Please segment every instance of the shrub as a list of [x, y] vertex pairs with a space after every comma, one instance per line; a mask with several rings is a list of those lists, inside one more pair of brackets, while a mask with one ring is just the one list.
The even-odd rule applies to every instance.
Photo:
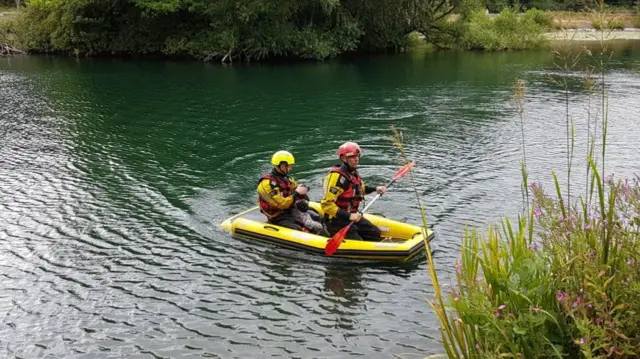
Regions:
[[592, 27], [597, 30], [620, 30], [624, 29], [624, 23], [622, 20], [618, 19], [612, 19], [605, 21], [603, 21], [599, 19], [595, 19], [593, 20], [592, 21]]
[[544, 29], [549, 29], [553, 28], [553, 23], [554, 23], [552, 15], [550, 13], [540, 10], [534, 8], [527, 11], [524, 16], [531, 19], [535, 23], [542, 27]]
[[511, 49], [517, 50], [535, 48], [541, 47], [546, 41], [542, 35], [547, 27], [541, 25], [536, 21], [546, 21], [534, 12], [528, 15], [523, 16], [519, 16], [516, 9], [512, 8], [504, 8], [500, 14], [494, 19], [489, 18], [483, 11], [474, 11], [470, 16], [467, 28], [462, 37], [462, 47], [469, 49], [480, 49], [489, 51]]

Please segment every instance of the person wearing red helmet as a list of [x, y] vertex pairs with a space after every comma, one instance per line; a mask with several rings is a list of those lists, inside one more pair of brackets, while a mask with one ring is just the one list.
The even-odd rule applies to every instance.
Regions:
[[355, 239], [380, 240], [380, 230], [358, 212], [359, 204], [365, 195], [373, 192], [382, 193], [386, 192], [386, 186], [373, 187], [365, 185], [357, 170], [360, 157], [363, 152], [359, 145], [354, 142], [347, 142], [338, 147], [338, 157], [341, 161], [340, 165], [333, 166], [325, 177], [323, 183], [324, 197], [321, 202], [322, 209], [325, 215], [327, 229], [332, 236], [352, 221], [355, 222], [346, 234], [346, 238]]

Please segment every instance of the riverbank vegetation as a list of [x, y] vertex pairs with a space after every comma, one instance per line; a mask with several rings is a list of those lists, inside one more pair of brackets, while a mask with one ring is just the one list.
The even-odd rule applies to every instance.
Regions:
[[[478, 50], [528, 49], [540, 47], [546, 42], [543, 33], [559, 27], [570, 28], [576, 21], [568, 19], [568, 12], [544, 12], [531, 7], [547, 5], [523, 3], [528, 8], [502, 6], [498, 15], [485, 13], [489, 4], [481, 0], [417, 0], [408, 2], [404, 0], [377, 1], [359, 0], [280, 1], [275, 3], [264, 0], [223, 0], [214, 2], [203, 0], [130, 0], [116, 1], [94, 0], [26, 0], [20, 12], [11, 14], [12, 21], [0, 20], [0, 31], [9, 45], [36, 53], [54, 53], [78, 56], [140, 56], [183, 57], [227, 62], [287, 58], [320, 60], [344, 54], [404, 50], [411, 46], [415, 34], [437, 48], [456, 48]], [[15, 0], [0, 0], [5, 7], [14, 4]], [[632, 21], [630, 17], [620, 20], [625, 24]], [[567, 5], [552, 9], [572, 9]], [[619, 20], [605, 25], [619, 25]]]
[[0, 2], [0, 57], [22, 54], [26, 53], [18, 46], [13, 30], [15, 27], [15, 19], [18, 13], [12, 10], [16, 9], [9, 9], [3, 6], [4, 3]]
[[81, 55], [179, 56], [208, 60], [234, 61], [286, 57], [305, 59], [322, 59], [350, 52], [400, 50], [407, 45], [407, 35], [413, 31], [424, 33], [438, 32], [447, 16], [456, 9], [458, 2], [445, 0], [432, 1], [422, 0], [407, 2], [403, 0], [386, 1], [342, 0], [301, 1], [229, 0], [214, 1], [198, 0], [189, 1], [141, 0], [106, 1], [98, 0], [30, 0], [25, 6], [13, 31], [24, 47], [34, 52], [59, 53]]
[[[550, 176], [552, 185], [547, 187], [528, 179], [526, 135], [524, 124], [526, 120], [526, 83], [519, 79], [514, 86], [514, 116], [521, 135], [523, 210], [516, 220], [502, 219], [483, 234], [471, 229], [466, 230], [463, 238], [461, 256], [455, 267], [455, 282], [445, 298], [440, 297], [430, 303], [439, 317], [444, 348], [448, 358], [638, 358], [640, 351], [640, 303], [637, 299], [640, 293], [640, 178], [615, 178], [607, 172], [606, 162], [609, 116], [606, 68], [612, 53], [606, 41], [601, 41], [599, 51], [558, 48], [554, 50], [557, 68], [549, 80], [556, 86], [567, 109], [560, 119], [566, 129], [566, 166], [563, 170], [567, 182], [561, 181], [555, 171]], [[575, 130], [573, 116], [569, 113], [571, 97], [577, 93], [589, 99], [585, 115], [586, 131], [581, 137]], [[586, 177], [572, 178], [575, 157], [574, 146], [577, 139], [586, 142], [586, 153], [578, 155], [585, 160]], [[574, 189], [577, 180], [586, 188], [580, 194]]]

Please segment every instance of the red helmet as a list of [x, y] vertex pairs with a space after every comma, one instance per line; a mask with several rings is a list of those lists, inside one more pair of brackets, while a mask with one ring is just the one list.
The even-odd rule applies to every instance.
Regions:
[[346, 142], [340, 146], [338, 150], [338, 158], [339, 158], [344, 155], [345, 156], [350, 156], [361, 155], [362, 153], [363, 152], [358, 144], [354, 142]]

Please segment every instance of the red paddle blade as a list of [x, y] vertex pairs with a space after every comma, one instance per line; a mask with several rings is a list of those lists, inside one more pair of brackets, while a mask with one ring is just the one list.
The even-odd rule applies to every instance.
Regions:
[[351, 225], [352, 224], [349, 224], [342, 229], [333, 236], [330, 240], [325, 247], [324, 251], [327, 256], [331, 256], [339, 247], [343, 241]]
[[407, 163], [407, 164], [397, 171], [393, 178], [394, 181], [403, 176], [410, 170], [414, 167], [415, 163], [415, 161], [414, 161]]

